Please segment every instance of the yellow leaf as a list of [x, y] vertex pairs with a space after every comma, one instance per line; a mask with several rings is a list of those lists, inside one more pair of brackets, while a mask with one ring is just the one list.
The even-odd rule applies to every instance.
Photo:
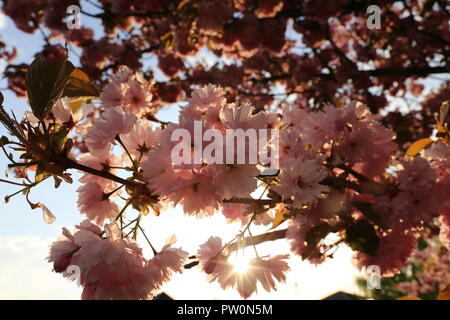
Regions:
[[439, 116], [436, 120], [437, 120], [437, 126], [438, 130], [436, 135], [437, 137], [442, 139], [445, 143], [449, 144], [450, 143], [449, 139], [450, 133], [447, 127], [445, 120], [448, 114], [450, 106], [449, 101], [445, 101], [447, 102], [442, 103]]
[[419, 298], [418, 297], [410, 296], [409, 296], [403, 296], [396, 299], [397, 300], [423, 300]]
[[147, 206], [141, 206], [140, 210], [140, 214], [144, 215], [142, 216], [147, 216], [149, 214], [149, 210]]
[[284, 215], [286, 212], [287, 214], [287, 210], [283, 204], [279, 204], [281, 205], [278, 205], [277, 209], [272, 225], [271, 229], [273, 229], [275, 228], [285, 221], [286, 219]]
[[94, 97], [98, 97], [100, 94], [99, 89], [94, 85], [88, 81], [78, 78], [74, 77], [70, 77], [68, 82], [64, 90], [63, 95], [63, 96], [72, 97], [89, 96]]
[[156, 207], [158, 206], [154, 204], [150, 204], [150, 205], [153, 210], [153, 214], [154, 212], [155, 216], [159, 216], [160, 215], [160, 211], [158, 207]]
[[82, 103], [85, 103], [91, 99], [93, 98], [91, 97], [86, 97], [80, 96], [82, 97], [75, 97], [70, 99], [70, 104], [72, 112], [76, 112], [78, 110]]
[[450, 282], [445, 289], [440, 292], [437, 298], [437, 300], [450, 300]]
[[179, 10], [183, 8], [184, 6], [190, 2], [190, 0], [184, 0], [178, 5], [177, 9]]
[[74, 69], [71, 74], [70, 76], [74, 78], [80, 79], [85, 81], [89, 82], [90, 80], [88, 75], [80, 69]]
[[413, 157], [418, 154], [421, 150], [425, 148], [432, 143], [433, 143], [433, 140], [429, 138], [422, 138], [424, 139], [420, 139], [411, 144], [406, 153], [406, 155]]
[[450, 109], [450, 100], [446, 101], [445, 101], [441, 104], [440, 109], [438, 125], [443, 126], [444, 124]]

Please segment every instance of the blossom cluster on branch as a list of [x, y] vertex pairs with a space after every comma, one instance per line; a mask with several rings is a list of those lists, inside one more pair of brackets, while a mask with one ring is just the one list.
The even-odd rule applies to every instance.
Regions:
[[[395, 133], [381, 124], [379, 116], [371, 113], [367, 106], [355, 101], [339, 106], [326, 104], [314, 110], [297, 103], [283, 104], [276, 110], [257, 108], [250, 104], [228, 101], [224, 89], [214, 85], [198, 86], [181, 109], [177, 123], [167, 123], [157, 119], [152, 101], [154, 82], [126, 67], [121, 67], [101, 90], [95, 89], [84, 72], [74, 67], [67, 57], [48, 57], [41, 54], [29, 66], [26, 82], [31, 111], [26, 113], [21, 121], [1, 108], [0, 120], [11, 136], [1, 138], [1, 146], [18, 181], [0, 180], [22, 188], [12, 196], [23, 192], [32, 209], [42, 208], [46, 223], [56, 219], [45, 205], [30, 201], [30, 193], [40, 182], [53, 177], [56, 189], [61, 183], [73, 183], [70, 170], [80, 170], [77, 206], [85, 218], [72, 232], [65, 228], [61, 237], [51, 245], [48, 260], [54, 263], [54, 271], [64, 273], [70, 265], [79, 266], [84, 299], [146, 299], [152, 297], [173, 274], [197, 266], [205, 272], [208, 281], [217, 281], [223, 289], [234, 288], [246, 299], [260, 288], [271, 291], [286, 280], [289, 253], [266, 257], [258, 255], [258, 244], [283, 239], [289, 241], [292, 253], [316, 264], [331, 258], [340, 244], [345, 243], [354, 250], [354, 263], [361, 269], [377, 264], [384, 276], [400, 272], [416, 246], [419, 236], [431, 228], [438, 228], [444, 245], [450, 244], [450, 155], [449, 132], [446, 121], [449, 105], [444, 103], [437, 118], [437, 133], [434, 137], [417, 141], [404, 153], [395, 142]], [[213, 234], [194, 254], [175, 247], [175, 237], [170, 238], [162, 249], [155, 248], [140, 224], [147, 214], [164, 215], [168, 209], [180, 204], [185, 214], [200, 217], [222, 214], [231, 222], [239, 222], [243, 225], [237, 236], [226, 243]], [[219, 136], [231, 130], [247, 132], [269, 129], [278, 132], [277, 137], [269, 135], [262, 149], [279, 156], [254, 163], [248, 161], [257, 150], [250, 139], [243, 139], [246, 162], [219, 163], [194, 151], [207, 149], [213, 142], [195, 139], [198, 123], [204, 129], [214, 129]], [[253, 246], [255, 253], [244, 272], [237, 270], [232, 253]], [[144, 257], [136, 239], [142, 233], [153, 252], [153, 257]], [[250, 229], [253, 224], [267, 225], [268, 233], [253, 235]], [[221, 153], [226, 144], [218, 143], [211, 154]], [[189, 133], [189, 138], [173, 139], [177, 132]], [[174, 150], [187, 162], [174, 161]], [[332, 243], [324, 239], [334, 233], [338, 240]], [[275, 159], [279, 165], [275, 171], [272, 165]]]

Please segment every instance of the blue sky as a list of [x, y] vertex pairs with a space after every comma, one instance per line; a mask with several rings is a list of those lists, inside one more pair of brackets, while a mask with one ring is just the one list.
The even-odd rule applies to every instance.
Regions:
[[[47, 182], [33, 191], [32, 199], [44, 202], [55, 212], [59, 212], [57, 222], [51, 226], [43, 223], [41, 211], [36, 210], [32, 211], [21, 194], [15, 197], [6, 205], [2, 198], [19, 190], [13, 186], [2, 183], [0, 185], [0, 280], [0, 299], [22, 298], [29, 299], [44, 297], [51, 297], [65, 299], [75, 299], [79, 294], [79, 289], [67, 281], [59, 281], [60, 276], [46, 270], [51, 270], [51, 266], [45, 262], [49, 242], [56, 238], [62, 226], [67, 225], [71, 226], [79, 220], [75, 205], [69, 205], [69, 199], [76, 189], [75, 185], [65, 185], [57, 192], [48, 192], [53, 187]], [[19, 31], [13, 26], [13, 22], [1, 14], [0, 19], [0, 35], [2, 40], [12, 46], [17, 47], [19, 56], [16, 62], [29, 62], [42, 43], [39, 36], [25, 34]], [[7, 110], [13, 110], [19, 117], [28, 108], [26, 99], [17, 99], [13, 93], [9, 91], [2, 90], [5, 100], [4, 104]], [[3, 153], [0, 157], [0, 176], [4, 179], [7, 166]], [[6, 88], [6, 81], [0, 81], [0, 88]], [[0, 135], [6, 135], [5, 129], [1, 126]], [[5, 66], [2, 60], [0, 68]]]

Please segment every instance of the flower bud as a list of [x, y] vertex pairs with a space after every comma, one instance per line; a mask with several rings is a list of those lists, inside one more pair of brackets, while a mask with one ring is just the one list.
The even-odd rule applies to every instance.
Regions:
[[204, 268], [205, 273], [209, 274], [213, 273], [214, 270], [217, 264], [214, 258], [209, 260], [205, 263]]
[[71, 260], [71, 255], [67, 254], [64, 254], [56, 259], [54, 262], [54, 268], [55, 272], [60, 273], [65, 271], [70, 264]]

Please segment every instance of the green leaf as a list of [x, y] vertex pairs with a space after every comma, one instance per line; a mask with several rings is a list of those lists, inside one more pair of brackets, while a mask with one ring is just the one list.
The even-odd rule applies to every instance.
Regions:
[[26, 159], [30, 160], [34, 158], [32, 154], [26, 152], [26, 153], [21, 154], [19, 158], [22, 159]]
[[9, 139], [5, 136], [2, 136], [0, 139], [0, 147], [3, 146], [4, 146], [10, 143]]
[[345, 242], [354, 250], [362, 252], [370, 255], [375, 257], [378, 248], [380, 239], [377, 235], [373, 225], [366, 220], [361, 220], [356, 223], [350, 226], [346, 230]]
[[11, 135], [17, 137], [21, 142], [25, 142], [26, 140], [23, 133], [20, 128], [18, 123], [4, 110], [2, 106], [0, 106], [0, 121], [3, 125], [8, 131]]
[[74, 144], [72, 138], [71, 140], [70, 138], [66, 140], [62, 149], [62, 152], [66, 154], [70, 154], [69, 153], [72, 148]]
[[57, 100], [61, 97], [70, 75], [74, 68], [71, 62], [67, 60], [67, 56], [52, 60], [47, 59], [40, 54], [29, 66], [26, 76], [26, 83], [29, 103], [30, 103], [33, 114], [39, 119], [44, 119], [50, 111]]
[[307, 246], [306, 250], [302, 253], [302, 259], [305, 260], [312, 252], [316, 247], [320, 241], [328, 235], [333, 229], [334, 228], [327, 223], [322, 223], [320, 224], [315, 226], [310, 229], [305, 236], [305, 241], [307, 242]]
[[371, 203], [356, 201], [352, 201], [351, 204], [352, 206], [361, 212], [364, 216], [377, 225], [383, 228], [385, 228], [385, 226], [382, 220], [378, 214], [372, 209], [372, 205]]
[[418, 241], [417, 249], [420, 251], [422, 251], [428, 247], [428, 245], [427, 241], [423, 238], [421, 237]]
[[63, 96], [72, 97], [97, 97], [100, 95], [100, 91], [98, 90], [96, 86], [95, 86], [89, 82], [79, 78], [71, 77], [70, 77], [67, 85], [64, 91]]

